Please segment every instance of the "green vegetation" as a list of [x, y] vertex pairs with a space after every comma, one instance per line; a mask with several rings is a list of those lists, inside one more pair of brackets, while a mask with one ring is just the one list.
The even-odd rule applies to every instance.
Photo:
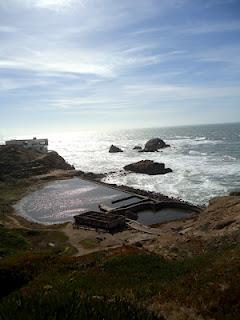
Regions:
[[[34, 319], [43, 320], [49, 319], [66, 320], [90, 320], [98, 320], [102, 319], [107, 320], [123, 320], [127, 319], [138, 320], [151, 320], [164, 319], [164, 318], [155, 316], [153, 313], [136, 306], [127, 301], [115, 299], [110, 300], [106, 299], [87, 297], [83, 297], [76, 292], [70, 294], [60, 293], [55, 297], [48, 294], [44, 296], [38, 294], [33, 297], [22, 300], [20, 296], [18, 300], [13, 300], [13, 308], [8, 303], [8, 307], [5, 307], [3, 311], [0, 306], [0, 314], [2, 320], [10, 319], [9, 315], [14, 317], [15, 320], [30, 320]], [[12, 309], [13, 309], [14, 308], [15, 314]]]
[[[67, 319], [77, 319], [77, 314], [82, 319], [89, 319], [90, 314], [92, 319], [112, 319], [110, 309], [120, 316], [113, 319], [149, 319], [155, 319], [152, 313], [141, 318], [143, 309], [147, 310], [148, 306], [152, 305], [161, 311], [161, 306], [167, 303], [176, 306], [183, 306], [192, 310], [201, 315], [206, 319], [237, 319], [240, 313], [239, 288], [240, 272], [239, 267], [240, 261], [240, 249], [236, 246], [235, 248], [227, 249], [220, 253], [211, 252], [181, 261], [168, 261], [158, 256], [141, 252], [127, 252], [115, 251], [110, 257], [108, 253], [78, 258], [66, 257], [59, 257], [47, 255], [30, 255], [18, 257], [9, 257], [0, 262], [0, 279], [1, 283], [11, 284], [11, 290], [0, 293], [4, 296], [0, 305], [0, 319]], [[33, 318], [28, 317], [29, 308], [34, 316]]]
[[97, 246], [97, 242], [95, 240], [89, 239], [84, 239], [86, 240], [82, 240], [80, 243], [84, 248], [89, 249], [95, 248]]
[[18, 179], [9, 178], [7, 182], [0, 182], [0, 189], [1, 199], [0, 197], [1, 204], [3, 200], [4, 201], [6, 205], [8, 203], [12, 204], [13, 203], [22, 197], [23, 194], [27, 192], [31, 185], [31, 183], [29, 180], [25, 179], [18, 180]]
[[28, 248], [29, 244], [27, 240], [20, 234], [22, 233], [16, 230], [8, 229], [7, 229], [3, 227], [0, 227], [0, 257], [16, 254], [19, 250], [24, 250]]
[[76, 253], [76, 249], [69, 244], [67, 236], [60, 231], [54, 230], [46, 230], [24, 229], [9, 229], [4, 227], [0, 227], [0, 257], [9, 256], [17, 254], [23, 254], [29, 251], [37, 253], [50, 253], [56, 255], [72, 255]]
[[8, 219], [8, 215], [14, 212], [13, 211], [12, 205], [24, 195], [29, 189], [31, 184], [28, 180], [17, 180], [9, 178], [8, 182], [1, 182], [1, 179], [0, 182], [0, 223], [4, 223], [9, 220]]

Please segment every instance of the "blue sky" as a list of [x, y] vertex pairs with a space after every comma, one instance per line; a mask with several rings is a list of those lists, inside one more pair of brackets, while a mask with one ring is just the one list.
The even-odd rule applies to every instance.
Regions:
[[76, 130], [86, 129], [151, 127], [205, 123], [236, 122], [240, 120], [240, 0], [234, 0], [76, 0], [0, 0], [0, 134]]

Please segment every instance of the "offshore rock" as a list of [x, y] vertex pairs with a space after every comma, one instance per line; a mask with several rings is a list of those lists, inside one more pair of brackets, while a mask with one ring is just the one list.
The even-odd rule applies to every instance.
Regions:
[[142, 150], [142, 147], [138, 145], [137, 145], [132, 149], [135, 150]]
[[109, 153], [114, 153], [123, 152], [121, 149], [114, 145], [111, 145], [110, 150], [109, 148]]
[[141, 173], [150, 175], [154, 175], [165, 174], [173, 171], [169, 168], [165, 168], [165, 164], [163, 163], [159, 163], [149, 160], [143, 160], [126, 166], [123, 168], [127, 171], [129, 171], [137, 173]]
[[170, 145], [166, 144], [162, 139], [158, 138], [154, 138], [154, 139], [149, 140], [145, 145], [144, 149], [141, 151], [139, 152], [155, 152], [159, 150], [160, 149], [167, 148], [165, 147], [170, 147]]

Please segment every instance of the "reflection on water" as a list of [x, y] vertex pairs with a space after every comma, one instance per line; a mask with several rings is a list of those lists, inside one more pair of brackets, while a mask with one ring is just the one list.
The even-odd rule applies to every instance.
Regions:
[[[99, 211], [99, 204], [103, 204], [106, 206], [112, 206], [112, 202], [130, 196], [131, 194], [99, 184], [77, 178], [52, 182], [41, 189], [34, 192], [26, 196], [15, 206], [18, 213], [34, 221], [42, 223], [61, 223], [73, 220], [73, 216], [90, 210]], [[165, 221], [182, 218], [189, 215], [189, 211], [178, 209], [164, 209], [157, 212], [153, 212], [149, 210], [144, 210], [138, 214], [138, 221], [144, 224], [148, 225]], [[121, 204], [131, 204], [140, 199], [136, 197], [122, 201]]]
[[110, 205], [111, 201], [128, 196], [125, 192], [114, 189], [98, 184], [77, 178], [72, 179], [52, 182], [43, 188], [28, 195], [21, 200], [16, 206], [17, 212], [29, 219], [42, 223], [61, 223], [73, 220], [73, 216], [81, 213], [85, 211], [94, 210], [94, 211], [99, 210], [98, 206], [102, 203], [106, 205]]

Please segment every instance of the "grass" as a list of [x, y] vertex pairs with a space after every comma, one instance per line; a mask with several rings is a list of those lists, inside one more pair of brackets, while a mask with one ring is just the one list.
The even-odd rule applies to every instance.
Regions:
[[4, 227], [0, 227], [0, 257], [9, 256], [29, 251], [33, 252], [38, 253], [48, 252], [55, 255], [72, 255], [77, 252], [75, 248], [71, 246], [68, 242], [68, 238], [65, 234], [60, 231], [56, 230], [46, 230], [24, 229], [9, 229]]
[[27, 179], [23, 179], [19, 180], [20, 179], [15, 179], [9, 178], [7, 182], [0, 182], [0, 192], [2, 200], [4, 199], [5, 202], [10, 203], [11, 203], [21, 198], [23, 194], [27, 192], [28, 189], [32, 186], [32, 182], [31, 181]]
[[95, 240], [89, 239], [85, 239], [85, 240], [80, 241], [82, 242], [78, 242], [86, 249], [93, 249], [97, 246], [97, 242]]
[[3, 227], [0, 227], [0, 257], [4, 257], [4, 256], [16, 254], [16, 253], [21, 250], [25, 250], [30, 247], [29, 246], [29, 242], [22, 235], [18, 230], [7, 229]]
[[[48, 294], [44, 296], [38, 294], [33, 298], [22, 300], [20, 296], [18, 302], [13, 301], [13, 307], [9, 306], [3, 310], [0, 305], [0, 311], [1, 319], [5, 320], [9, 319], [9, 315], [13, 314], [13, 308], [15, 312], [14, 315], [14, 320], [30, 320], [34, 319], [43, 320], [47, 319], [68, 320], [79, 320], [77, 319], [86, 320], [98, 320], [102, 319], [107, 320], [113, 320], [111, 319], [120, 320], [130, 319], [137, 320], [152, 320], [163, 319], [144, 309], [128, 302], [128, 301], [117, 299], [113, 299], [113, 300], [89, 297], [82, 297], [77, 291], [72, 293], [59, 293], [57, 298]], [[34, 310], [32, 307], [32, 303], [34, 303]]]
[[30, 181], [25, 179], [23, 180], [17, 180], [9, 178], [8, 182], [1, 182], [0, 180], [0, 222], [4, 223], [9, 220], [8, 219], [8, 215], [14, 212], [12, 205], [22, 197], [29, 189], [31, 185]]
[[[238, 285], [240, 278], [240, 250], [238, 246], [217, 253], [213, 252], [180, 261], [169, 261], [155, 255], [140, 252], [116, 253], [111, 257], [107, 253], [100, 255], [92, 255], [80, 258], [44, 256], [33, 256], [22, 257], [17, 259], [13, 257], [5, 258], [5, 263], [0, 262], [0, 275], [8, 269], [9, 275], [8, 282], [17, 283], [10, 279], [14, 274], [14, 279], [24, 279], [24, 283], [20, 284], [5, 295], [0, 306], [0, 313], [12, 315], [18, 310], [11, 310], [11, 306], [16, 306], [19, 300], [24, 307], [20, 311], [23, 319], [27, 319], [27, 308], [32, 300], [31, 309], [35, 314], [44, 305], [53, 304], [49, 309], [45, 308], [44, 315], [47, 319], [56, 319], [51, 315], [54, 309], [57, 313], [59, 308], [67, 313], [67, 306], [70, 302], [69, 311], [79, 312], [79, 300], [83, 299], [83, 304], [87, 301], [95, 311], [104, 314], [104, 319], [108, 319], [103, 310], [108, 301], [116, 301], [115, 305], [120, 315], [125, 313], [121, 303], [125, 301], [130, 307], [135, 305], [136, 310], [152, 306], [157, 310], [161, 310], [161, 306], [167, 303], [176, 306], [183, 306], [200, 314], [206, 319], [237, 319], [240, 312], [240, 290]], [[77, 292], [78, 299], [64, 302], [61, 293], [68, 297]], [[99, 308], [95, 306], [95, 300], [100, 301]], [[39, 300], [32, 299], [37, 294], [39, 295]]]

